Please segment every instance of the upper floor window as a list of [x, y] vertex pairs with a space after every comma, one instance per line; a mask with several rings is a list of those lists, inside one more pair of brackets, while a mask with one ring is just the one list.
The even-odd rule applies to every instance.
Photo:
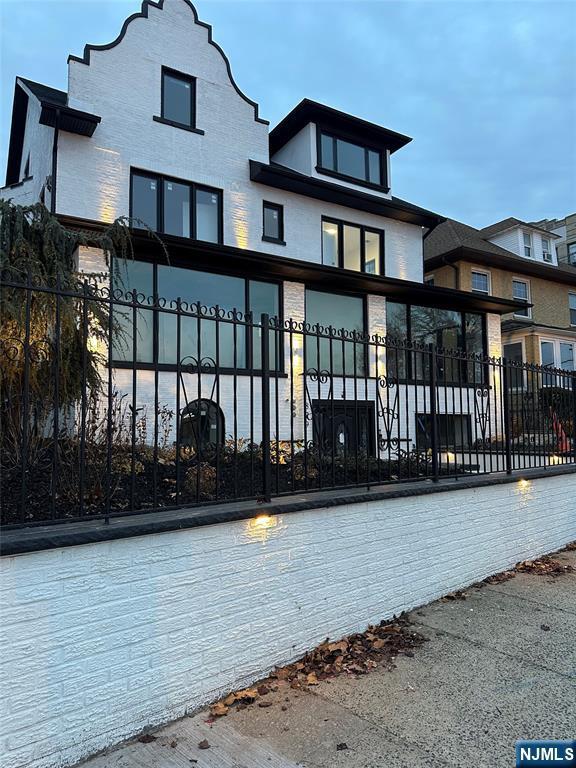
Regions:
[[550, 239], [542, 237], [542, 250], [543, 260], [547, 262], [552, 262], [552, 255], [550, 245]]
[[576, 265], [576, 242], [573, 242], [568, 244], [567, 248], [568, 254], [568, 260], [570, 264], [575, 265]]
[[472, 291], [477, 293], [490, 294], [490, 277], [489, 273], [485, 272], [476, 271], [472, 271], [471, 276]]
[[523, 232], [524, 256], [528, 258], [532, 258], [532, 246], [531, 233]]
[[263, 233], [262, 238], [263, 240], [280, 244], [284, 244], [284, 233], [283, 210], [283, 206], [265, 201], [263, 203]]
[[[513, 291], [513, 298], [516, 300], [530, 302], [530, 289], [529, 282], [521, 279], [513, 279], [512, 283]], [[523, 309], [519, 308], [514, 311], [514, 314], [519, 317], [530, 318], [531, 314], [530, 308]]]
[[569, 305], [570, 321], [570, 325], [576, 326], [576, 293], [569, 293]]
[[381, 150], [361, 145], [322, 131], [320, 131], [318, 145], [318, 171], [381, 189], [386, 187], [385, 180], [385, 173], [386, 159]]
[[195, 128], [195, 119], [196, 83], [195, 78], [163, 67], [162, 78], [161, 117], [178, 125], [191, 128]]
[[424, 278], [424, 284], [433, 287], [435, 284], [435, 279], [434, 275], [429, 275]]
[[378, 275], [384, 275], [384, 231], [370, 228], [360, 225], [350, 224], [337, 220], [322, 218], [322, 258], [323, 264]]
[[132, 172], [130, 216], [149, 226], [152, 230], [171, 235], [218, 243], [222, 242], [222, 191], [192, 183], [140, 172]]

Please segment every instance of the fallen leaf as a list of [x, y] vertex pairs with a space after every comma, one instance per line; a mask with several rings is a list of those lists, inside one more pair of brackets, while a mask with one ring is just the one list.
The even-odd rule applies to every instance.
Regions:
[[260, 701], [257, 705], [261, 708], [265, 708], [270, 707], [272, 706], [272, 702], [268, 700], [269, 701]]
[[550, 626], [545, 624], [541, 624], [540, 627], [540, 629], [547, 632], [550, 631]]
[[175, 748], [177, 745], [177, 740], [174, 740], [170, 742], [170, 746], [171, 748]]
[[210, 712], [212, 716], [217, 717], [221, 717], [227, 715], [229, 708], [225, 703], [220, 701], [216, 703], [210, 707]]
[[138, 737], [138, 741], [142, 743], [150, 743], [157, 740], [157, 737], [152, 734], [146, 733]]
[[343, 742], [336, 745], [336, 750], [339, 751], [347, 750], [348, 748], [347, 744], [344, 742]]
[[318, 679], [315, 673], [313, 672], [312, 672], [307, 675], [306, 681], [308, 685], [318, 685], [319, 683]]
[[198, 748], [204, 750], [209, 749], [210, 745], [207, 739], [204, 739], [198, 743]]

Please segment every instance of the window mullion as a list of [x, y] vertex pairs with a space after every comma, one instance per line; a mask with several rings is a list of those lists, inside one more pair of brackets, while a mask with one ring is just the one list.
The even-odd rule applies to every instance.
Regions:
[[196, 187], [195, 183], [190, 185], [191, 209], [190, 213], [191, 219], [191, 225], [190, 230], [192, 239], [197, 239], [197, 225], [196, 218], [197, 220], [196, 207]]
[[164, 233], [164, 187], [165, 179], [161, 176], [157, 176], [157, 213], [158, 231]]

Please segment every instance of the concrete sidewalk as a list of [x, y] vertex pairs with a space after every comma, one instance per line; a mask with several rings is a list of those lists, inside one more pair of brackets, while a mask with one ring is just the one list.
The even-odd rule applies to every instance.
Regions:
[[[242, 710], [234, 710], [213, 724], [206, 723], [207, 711], [177, 722], [155, 733], [157, 740], [147, 743], [134, 742], [84, 763], [85, 768], [290, 768], [301, 766], [312, 768], [403, 768], [447, 766], [506, 768], [514, 764], [514, 745], [517, 738], [574, 738], [576, 734], [576, 572], [555, 578], [521, 573], [511, 581], [468, 591], [466, 600], [439, 601], [411, 614], [417, 629], [431, 640], [409, 657], [398, 657], [395, 670], [379, 669], [358, 679], [344, 676], [322, 683], [309, 691], [282, 690], [264, 697], [273, 704], [264, 708], [254, 705]], [[558, 560], [576, 566], [576, 551], [557, 555]], [[211, 744], [207, 750], [197, 748], [204, 738]]]

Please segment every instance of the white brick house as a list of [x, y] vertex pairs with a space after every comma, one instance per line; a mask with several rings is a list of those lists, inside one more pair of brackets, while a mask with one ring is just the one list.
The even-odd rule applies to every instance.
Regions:
[[[228, 60], [188, 0], [144, 1], [141, 12], [127, 18], [117, 39], [108, 45], [86, 46], [83, 57], [70, 56], [67, 93], [17, 77], [6, 183], [0, 194], [24, 205], [41, 200], [66, 224], [96, 226], [126, 215], [143, 221], [162, 236], [170, 253], [170, 267], [136, 235], [138, 263], [126, 265], [125, 287], [169, 300], [182, 299], [288, 318], [385, 335], [391, 300], [397, 324], [388, 324], [389, 334], [408, 336], [412, 317], [434, 308], [436, 327], [430, 327], [426, 313], [422, 341], [433, 339], [445, 347], [461, 345], [469, 352], [500, 355], [499, 314], [511, 310], [509, 301], [427, 286], [423, 281], [423, 239], [442, 218], [393, 196], [393, 154], [411, 141], [408, 137], [304, 98], [271, 132], [257, 105], [241, 92], [232, 76]], [[158, 402], [176, 410], [174, 337], [168, 324], [152, 331], [148, 340], [146, 322], [140, 326], [137, 382], [137, 406], [155, 407], [154, 386], [158, 387]], [[234, 438], [247, 434], [246, 414], [232, 414], [232, 388], [238, 401], [248, 397], [248, 381], [237, 369], [235, 377], [223, 375], [219, 402], [227, 435], [234, 419]], [[281, 440], [287, 439], [291, 377], [274, 379], [271, 400], [280, 413], [274, 419]], [[474, 389], [466, 397], [438, 403], [443, 410], [470, 418], [469, 439], [474, 437]], [[131, 394], [134, 379], [129, 351], [118, 359], [114, 386]], [[79, 268], [87, 273], [107, 269], [97, 253], [80, 251]], [[198, 388], [191, 373], [186, 387], [203, 399], [211, 399], [215, 381], [207, 374]], [[378, 384], [373, 376], [359, 399], [374, 400]], [[291, 370], [290, 350], [283, 346], [284, 370]], [[258, 416], [251, 436], [260, 440]], [[317, 387], [317, 398], [326, 398], [327, 388]], [[413, 437], [417, 429], [413, 422], [404, 426]], [[259, 412], [257, 392], [251, 410]]]

